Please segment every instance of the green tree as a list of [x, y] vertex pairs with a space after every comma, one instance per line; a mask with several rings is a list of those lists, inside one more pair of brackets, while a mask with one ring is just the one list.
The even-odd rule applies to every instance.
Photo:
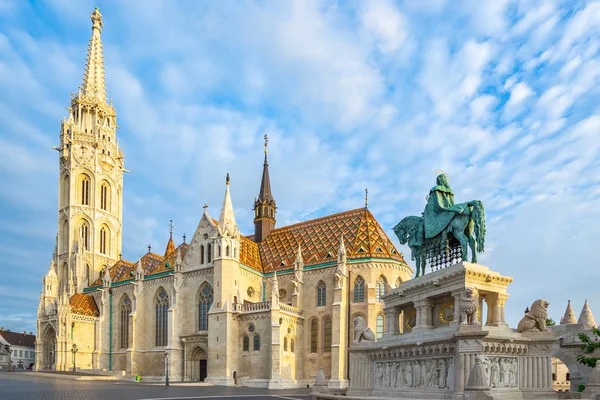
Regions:
[[580, 333], [578, 336], [582, 343], [581, 348], [583, 350], [583, 354], [577, 356], [577, 361], [582, 364], [593, 368], [596, 364], [596, 361], [600, 360], [600, 357], [596, 357], [590, 356], [597, 351], [595, 350], [600, 350], [600, 329], [597, 327], [592, 328], [592, 333], [591, 337], [584, 333]]
[[546, 326], [555, 326], [556, 324], [556, 322], [551, 318], [547, 318], [546, 321]]

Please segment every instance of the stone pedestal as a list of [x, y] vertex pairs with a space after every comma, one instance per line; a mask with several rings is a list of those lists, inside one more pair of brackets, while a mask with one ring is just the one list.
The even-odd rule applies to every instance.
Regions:
[[[464, 399], [556, 399], [552, 386], [552, 372], [551, 368], [552, 346], [556, 340], [550, 332], [517, 333], [504, 322], [504, 305], [507, 298], [506, 288], [512, 280], [484, 266], [463, 262], [404, 283], [384, 296], [385, 314], [392, 317], [402, 314], [408, 315], [403, 335], [398, 330], [397, 324], [390, 324], [385, 336], [377, 342], [350, 346], [350, 384], [346, 398]], [[481, 306], [483, 300], [488, 306], [488, 315], [482, 315]], [[314, 398], [337, 398], [314, 395]]]

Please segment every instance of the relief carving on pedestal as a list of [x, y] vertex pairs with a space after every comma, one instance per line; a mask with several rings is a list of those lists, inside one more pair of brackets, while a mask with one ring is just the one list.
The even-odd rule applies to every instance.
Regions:
[[484, 365], [489, 381], [490, 388], [514, 388], [518, 387], [517, 381], [518, 373], [518, 361], [517, 357], [483, 357], [482, 364]]
[[375, 388], [403, 388], [426, 389], [452, 389], [453, 373], [453, 358], [448, 357], [444, 358], [436, 358], [424, 360], [409, 360], [382, 362], [375, 362]]

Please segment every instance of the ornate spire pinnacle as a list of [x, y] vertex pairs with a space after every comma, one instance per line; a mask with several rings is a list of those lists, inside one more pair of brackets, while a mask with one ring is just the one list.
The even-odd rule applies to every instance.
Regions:
[[235, 219], [234, 211], [230, 195], [230, 182], [229, 173], [227, 173], [226, 182], [226, 190], [219, 220], [219, 230], [222, 236], [227, 234], [231, 235], [235, 232], [237, 225]]
[[84, 95], [98, 98], [99, 101], [105, 103], [107, 97], [106, 90], [104, 69], [103, 50], [101, 35], [103, 24], [101, 15], [97, 7], [90, 16], [92, 23], [92, 36], [89, 42], [86, 64], [81, 91]]
[[577, 322], [578, 324], [582, 324], [583, 325], [585, 329], [590, 329], [597, 326], [595, 320], [591, 311], [589, 307], [588, 300], [586, 299], [579, 318]]
[[275, 200], [272, 194], [270, 182], [268, 163], [267, 155], [268, 151], [268, 137], [265, 133], [264, 138], [264, 152], [265, 156], [264, 160], [262, 177], [259, 194], [254, 203], [255, 219], [254, 217], [255, 229], [254, 240], [258, 243], [263, 241], [270, 233], [275, 226], [276, 220], [275, 221], [276, 205]]
[[368, 208], [368, 188], [366, 188], [365, 191], [365, 208]]
[[295, 262], [297, 265], [302, 264], [303, 266], [303, 258], [300, 244], [299, 243], [295, 261]]
[[346, 250], [343, 235], [341, 235], [340, 238], [340, 245], [338, 251], [338, 262], [345, 262], [346, 260], [346, 255], [347, 257]]
[[167, 245], [165, 252], [164, 257], [166, 257], [171, 254], [175, 251], [175, 246], [172, 235], [173, 233], [173, 223], [172, 225], [173, 220], [170, 220], [169, 229], [170, 227], [170, 238]]
[[568, 300], [568, 304], [563, 317], [562, 318], [560, 322], [560, 325], [570, 324], [574, 324], [577, 323], [571, 304], [570, 300]]

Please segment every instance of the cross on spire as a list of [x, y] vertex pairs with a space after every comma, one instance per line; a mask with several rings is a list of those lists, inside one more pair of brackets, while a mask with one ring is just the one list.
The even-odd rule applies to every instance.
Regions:
[[173, 220], [170, 220], [170, 225], [169, 223], [170, 231], [170, 236], [172, 239], [173, 227], [174, 227], [173, 224]]
[[369, 207], [368, 206], [368, 188], [366, 188], [365, 191], [365, 208]]
[[183, 237], [183, 242], [185, 245], [186, 241], [186, 235], [184, 232]]
[[264, 136], [264, 153], [267, 154], [268, 150], [268, 136], [266, 133]]
[[148, 247], [148, 253], [152, 252], [151, 251], [151, 244], [149, 244]]

